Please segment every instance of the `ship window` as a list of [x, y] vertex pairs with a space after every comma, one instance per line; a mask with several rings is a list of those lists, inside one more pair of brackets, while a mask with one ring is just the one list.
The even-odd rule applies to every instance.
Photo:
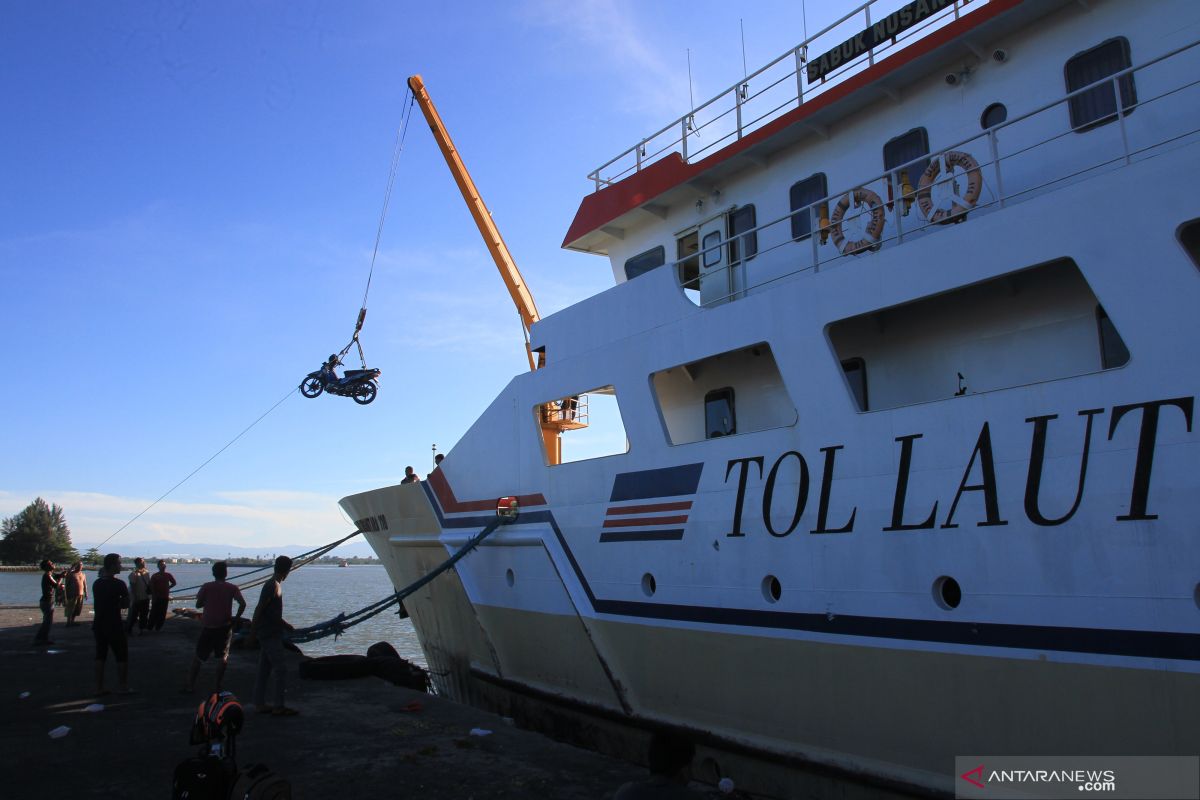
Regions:
[[790, 208], [794, 213], [791, 219], [791, 228], [793, 240], [800, 241], [811, 235], [811, 223], [813, 212], [809, 207], [828, 196], [826, 174], [818, 173], [793, 185], [790, 189]]
[[1122, 366], [1128, 362], [1130, 354], [1114, 325], [1102, 306], [1096, 306], [1096, 313], [1100, 344], [1101, 364], [1103, 369], [1109, 369]]
[[687, 290], [699, 290], [699, 280], [698, 231], [693, 231], [677, 239], [677, 256], [678, 279], [682, 287]]
[[[560, 397], [539, 404], [533, 409], [539, 435], [544, 447], [546, 463], [551, 465], [567, 463], [626, 453], [630, 449], [614, 387], [610, 385]], [[558, 437], [543, 434], [548, 430], [558, 432]]]
[[703, 241], [704, 250], [703, 255], [704, 267], [710, 267], [720, 264], [721, 260], [721, 250], [719, 245], [722, 240], [720, 232], [715, 231], [705, 235]]
[[[1077, 55], [1068, 60], [1065, 66], [1066, 91], [1071, 92], [1082, 88], [1131, 66], [1129, 43], [1127, 39], [1118, 37]], [[1071, 125], [1076, 132], [1083, 132], [1117, 119], [1116, 101], [1111, 81], [1069, 99], [1068, 103]], [[1127, 114], [1132, 111], [1137, 102], [1133, 76], [1130, 72], [1117, 80], [1120, 90], [1122, 111]]]
[[703, 441], [708, 438], [741, 434], [793, 425], [797, 419], [797, 412], [785, 386], [770, 346], [764, 342], [658, 371], [650, 376], [651, 389], [670, 443], [674, 445]]
[[[825, 329], [838, 365], [860, 357], [871, 369], [866, 411], [875, 412], [920, 403], [953, 399], [957, 396], [989, 392], [1092, 373], [1124, 363], [1131, 357], [1114, 330], [1099, 330], [1097, 308], [1099, 302], [1078, 266], [1070, 259], [1061, 259], [899, 305], [877, 309], [832, 323]], [[856, 403], [854, 380], [847, 374], [847, 391]]]
[[985, 130], [989, 129], [1006, 121], [1007, 117], [1007, 110], [1003, 103], [993, 103], [986, 108], [981, 116], [981, 127]]
[[867, 377], [865, 361], [861, 358], [856, 357], [841, 361], [841, 365], [847, 380], [853, 398], [859, 410], [864, 411], [868, 410]]
[[1189, 221], [1180, 227], [1178, 235], [1180, 242], [1191, 259], [1198, 269], [1200, 269], [1200, 219]]
[[663, 265], [665, 261], [665, 248], [661, 245], [634, 256], [626, 261], [624, 267], [627, 279], [632, 279]]
[[[929, 154], [927, 131], [923, 128], [916, 128], [887, 142], [883, 147], [884, 169], [889, 172], [903, 166], [909, 173], [910, 183], [915, 186], [917, 181], [928, 165], [930, 159], [921, 157]], [[906, 167], [904, 166], [917, 159], [921, 159]]]
[[729, 259], [732, 264], [740, 259], [739, 246], [744, 245], [745, 259], [750, 261], [757, 253], [757, 231], [752, 230], [756, 227], [755, 206], [747, 205], [738, 208], [729, 214]]
[[736, 434], [736, 423], [734, 411], [734, 391], [730, 386], [707, 392], [704, 399], [706, 438], [716, 438]]

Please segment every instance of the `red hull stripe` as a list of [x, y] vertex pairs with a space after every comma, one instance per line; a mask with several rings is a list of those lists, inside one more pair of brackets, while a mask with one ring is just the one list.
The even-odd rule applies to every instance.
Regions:
[[686, 523], [688, 519], [688, 515], [679, 515], [681, 516], [663, 517], [654, 517], [621, 519], [605, 520], [602, 527], [606, 528], [629, 527], [671, 524], [682, 524]]
[[683, 502], [677, 502], [657, 504], [650, 504], [612, 508], [607, 510], [607, 515], [611, 516], [615, 515], [649, 513], [669, 511], [686, 510], [690, 509], [692, 505], [692, 501], [685, 501]]
[[[454, 513], [478, 511], [495, 511], [498, 498], [492, 499], [465, 501], [457, 500], [440, 466], [430, 474], [427, 481], [433, 489], [442, 508], [444, 513]], [[530, 495], [523, 495], [516, 497], [521, 508], [525, 507], [546, 505], [546, 501], [543, 495], [539, 493]]]
[[677, 151], [637, 172], [584, 198], [562, 244], [567, 249], [577, 240], [671, 189], [695, 177], [837, 101], [881, 79], [894, 70], [930, 52], [1020, 4], [1024, 0], [992, 0], [987, 5], [938, 30], [785, 114], [699, 162], [685, 163]]

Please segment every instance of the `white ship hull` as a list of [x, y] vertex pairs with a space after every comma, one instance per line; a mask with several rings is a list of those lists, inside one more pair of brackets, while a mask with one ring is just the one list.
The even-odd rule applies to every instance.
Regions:
[[[732, 774], [741, 786], [775, 796], [953, 793], [953, 756], [975, 754], [1185, 755], [1200, 752], [1200, 437], [1194, 425], [1200, 334], [1200, 273], [1179, 245], [1180, 222], [1200, 218], [1200, 149], [1193, 133], [1114, 166], [893, 247], [772, 280], [769, 290], [744, 291], [731, 302], [700, 307], [687, 299], [672, 270], [658, 269], [544, 320], [534, 331], [548, 366], [513, 380], [426, 482], [359, 493], [341, 501], [402, 587], [444, 561], [492, 519], [497, 497], [520, 495], [522, 513], [441, 578], [406, 601], [439, 691], [539, 721], [575, 719], [577, 736], [616, 750], [622, 726], [682, 728], [700, 740], [704, 780]], [[1038, 336], [1070, 339], [1072, 319], [1032, 307], [977, 339], [988, 356], [965, 381], [975, 388], [868, 412], [854, 409], [831, 352], [844, 322], [968, 288], [1057, 279], [1070, 271], [1100, 299], [1132, 355], [1124, 365], [1014, 383], [1004, 376], [1064, 365], [1064, 355], [1045, 352]], [[723, 353], [769, 349], [797, 412], [782, 425], [672, 444], [669, 409], [649, 377]], [[594, 387], [616, 387], [629, 446], [626, 453], [548, 466], [533, 414], [547, 400]], [[933, 341], [964, 323], [948, 314], [931, 321]]]

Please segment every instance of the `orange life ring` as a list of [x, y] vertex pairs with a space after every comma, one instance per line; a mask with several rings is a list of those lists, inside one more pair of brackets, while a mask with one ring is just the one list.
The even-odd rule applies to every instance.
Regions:
[[[968, 153], [960, 151], [948, 151], [943, 156], [932, 159], [920, 178], [917, 196], [919, 208], [928, 221], [932, 223], [960, 222], [964, 219], [967, 212], [976, 205], [982, 189], [982, 174], [977, 161]], [[950, 209], [939, 208], [934, 210], [931, 190], [941, 171], [941, 160], [947, 163], [947, 178], [953, 167], [958, 167], [965, 171], [967, 176], [967, 185], [965, 193], [960, 197], [956, 193], [952, 195], [952, 204]]]
[[836, 206], [830, 220], [832, 242], [843, 255], [858, 254], [876, 247], [880, 240], [884, 225], [884, 209], [880, 196], [871, 190], [859, 187], [852, 192], [856, 205], [866, 203], [870, 210], [870, 219], [864, 230], [865, 238], [857, 240], [846, 240], [842, 228], [843, 219], [850, 205], [850, 194], [843, 195]]

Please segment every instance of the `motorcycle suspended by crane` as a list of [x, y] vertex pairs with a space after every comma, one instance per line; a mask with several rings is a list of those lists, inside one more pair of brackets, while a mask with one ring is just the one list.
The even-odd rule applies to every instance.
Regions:
[[[351, 340], [340, 352], [330, 355], [318, 370], [309, 373], [301, 382], [299, 388], [302, 395], [308, 398], [315, 398], [324, 393], [350, 397], [360, 405], [371, 404], [379, 392], [377, 381], [381, 373], [380, 369], [367, 367], [359, 337], [367, 311], [367, 303], [385, 220], [396, 176], [397, 166], [412, 113], [414, 99], [410, 92], [406, 97], [407, 102], [397, 134], [383, 205], [381, 212], [364, 295]], [[341, 357], [347, 353], [353, 345], [357, 347], [362, 369], [348, 370], [340, 378], [336, 372], [336, 367], [342, 364]]]
[[[350, 342], [338, 354], [331, 354], [318, 370], [309, 373], [302, 381], [299, 387], [301, 394], [307, 398], [315, 398], [326, 392], [334, 395], [350, 397], [360, 405], [370, 404], [376, 397], [378, 390], [377, 380], [381, 373], [379, 368], [367, 368], [359, 337], [366, 314], [366, 307], [360, 309], [354, 333]], [[342, 364], [341, 358], [353, 345], [357, 345], [363, 369], [347, 370], [340, 378], [336, 372], [336, 367]]]

